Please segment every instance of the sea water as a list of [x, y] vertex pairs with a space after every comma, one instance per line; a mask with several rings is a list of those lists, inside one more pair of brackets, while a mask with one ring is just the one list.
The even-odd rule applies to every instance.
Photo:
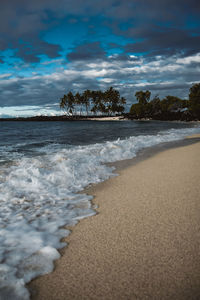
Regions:
[[139, 150], [165, 142], [183, 139], [185, 136], [200, 132], [199, 123], [163, 122], [156, 121], [142, 122], [127, 121], [101, 122], [90, 121], [74, 122], [11, 122], [5, 121], [0, 123], [0, 299], [22, 300], [29, 299], [29, 293], [25, 286], [30, 280], [42, 274], [48, 273], [53, 270], [53, 261], [61, 256], [57, 250], [67, 245], [60, 240], [69, 234], [68, 230], [63, 227], [74, 225], [81, 219], [95, 214], [91, 201], [92, 197], [80, 192], [89, 184], [101, 182], [115, 175], [113, 167], [109, 167], [106, 163], [135, 157]]

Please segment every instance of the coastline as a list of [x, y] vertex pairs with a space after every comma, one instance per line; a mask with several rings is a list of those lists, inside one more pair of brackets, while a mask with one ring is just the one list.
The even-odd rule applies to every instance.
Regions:
[[[161, 143], [156, 145], [141, 149], [137, 154], [137, 156], [130, 159], [127, 159], [110, 163], [105, 163], [109, 166], [112, 166], [116, 168], [115, 173], [117, 173], [117, 174], [122, 170], [139, 163], [160, 153], [164, 151], [169, 150], [175, 148], [183, 147], [185, 146], [194, 144], [200, 142], [200, 134], [195, 134], [191, 136], [188, 136], [184, 139]], [[84, 189], [87, 190], [87, 189], [88, 188]]]
[[[175, 142], [174, 146], [166, 150], [166, 145], [152, 152], [148, 149], [136, 158], [125, 162], [114, 163], [120, 176], [111, 178], [104, 182], [86, 189], [87, 193], [94, 195], [94, 204], [98, 206], [97, 215], [83, 220], [72, 229], [72, 234], [65, 239], [69, 244], [67, 248], [61, 250], [62, 257], [55, 264], [55, 272], [33, 280], [28, 286], [32, 292], [32, 299], [143, 299], [188, 299], [191, 295], [200, 296], [199, 259], [194, 257], [194, 250], [199, 249], [198, 234], [200, 225], [197, 217], [200, 211], [200, 207], [197, 201], [200, 193], [198, 185], [200, 181], [198, 175], [199, 157], [198, 153], [200, 149], [199, 136], [184, 140], [181, 145]], [[187, 201], [187, 196], [190, 196], [192, 204]], [[189, 234], [193, 233], [192, 242], [190, 239]], [[185, 284], [180, 288], [181, 283]]]
[[47, 122], [51, 121], [55, 122], [62, 121], [72, 122], [79, 121], [113, 121], [130, 120], [122, 115], [118, 116], [82, 116], [78, 115], [74, 116], [60, 115], [62, 116], [42, 116], [22, 117], [4, 118], [0, 118], [0, 122], [4, 122], [8, 121], [19, 122], [23, 121], [24, 122]]
[[178, 118], [172, 119], [164, 119], [160, 118], [156, 119], [150, 118], [133, 118], [129, 116], [126, 114], [118, 116], [100, 116], [102, 115], [96, 116], [82, 116], [78, 115], [70, 116], [66, 115], [54, 116], [44, 116], [46, 115], [27, 117], [22, 117], [4, 118], [0, 118], [0, 122], [60, 122], [58, 121], [65, 122], [88, 121], [139, 121], [144, 122], [153, 121], [174, 122], [184, 122], [182, 123], [189, 122], [200, 122], [200, 120], [196, 119], [191, 119], [187, 120]]

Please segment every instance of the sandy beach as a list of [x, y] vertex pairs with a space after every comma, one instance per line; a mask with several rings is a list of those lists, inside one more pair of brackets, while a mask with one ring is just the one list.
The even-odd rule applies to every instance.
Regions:
[[55, 264], [54, 272], [36, 279], [29, 284], [33, 300], [90, 299], [200, 299], [200, 142], [193, 144], [160, 152], [153, 156], [119, 171], [120, 176], [114, 177], [109, 180], [88, 189], [87, 193], [94, 195], [94, 204], [98, 205], [97, 215], [83, 220], [72, 229], [72, 234], [65, 239], [70, 245], [61, 251], [62, 257]]
[[91, 117], [93, 118], [88, 117], [87, 120], [96, 121], [117, 121], [128, 120], [122, 116], [116, 116], [106, 117], [108, 116], [104, 117], [95, 118]]

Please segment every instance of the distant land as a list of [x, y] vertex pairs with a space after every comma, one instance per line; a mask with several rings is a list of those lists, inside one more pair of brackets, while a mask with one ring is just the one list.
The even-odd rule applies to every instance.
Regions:
[[17, 122], [20, 121], [29, 122], [33, 122], [62, 121], [64, 122], [69, 121], [120, 121], [124, 120], [141, 121], [148, 121], [152, 120], [156, 121], [182, 121], [189, 122], [198, 121], [198, 119], [191, 116], [188, 117], [185, 113], [174, 113], [169, 116], [166, 118], [162, 118], [162, 116], [158, 116], [157, 118], [142, 117], [140, 118], [136, 117], [129, 113], [125, 113], [121, 115], [110, 116], [100, 115], [89, 116], [77, 115], [70, 116], [66, 115], [56, 116], [40, 116], [24, 117], [2, 118], [0, 118], [0, 122], [11, 121]]
[[117, 116], [107, 116], [103, 115], [85, 116], [76, 115], [72, 116], [62, 115], [60, 116], [41, 116], [23, 117], [4, 118], [0, 118], [0, 121], [80, 121], [99, 120], [121, 120], [127, 118], [123, 115]]

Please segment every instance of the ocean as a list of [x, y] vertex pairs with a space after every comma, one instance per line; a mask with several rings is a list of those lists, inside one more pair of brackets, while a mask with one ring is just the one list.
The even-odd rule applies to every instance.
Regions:
[[140, 150], [163, 143], [183, 139], [187, 136], [200, 132], [200, 123], [167, 122], [153, 121], [97, 121], [55, 122], [14, 122], [2, 121], [0, 125], [0, 300], [6, 299], [25, 300], [30, 298], [29, 292], [25, 286], [30, 280], [42, 274], [48, 273], [53, 270], [53, 261], [61, 256], [57, 250], [67, 245], [60, 240], [71, 232], [63, 227], [75, 225], [80, 219], [94, 215], [95, 211], [91, 204], [92, 197], [81, 192], [88, 185], [101, 182], [116, 174], [115, 168], [105, 163], [134, 158]]

